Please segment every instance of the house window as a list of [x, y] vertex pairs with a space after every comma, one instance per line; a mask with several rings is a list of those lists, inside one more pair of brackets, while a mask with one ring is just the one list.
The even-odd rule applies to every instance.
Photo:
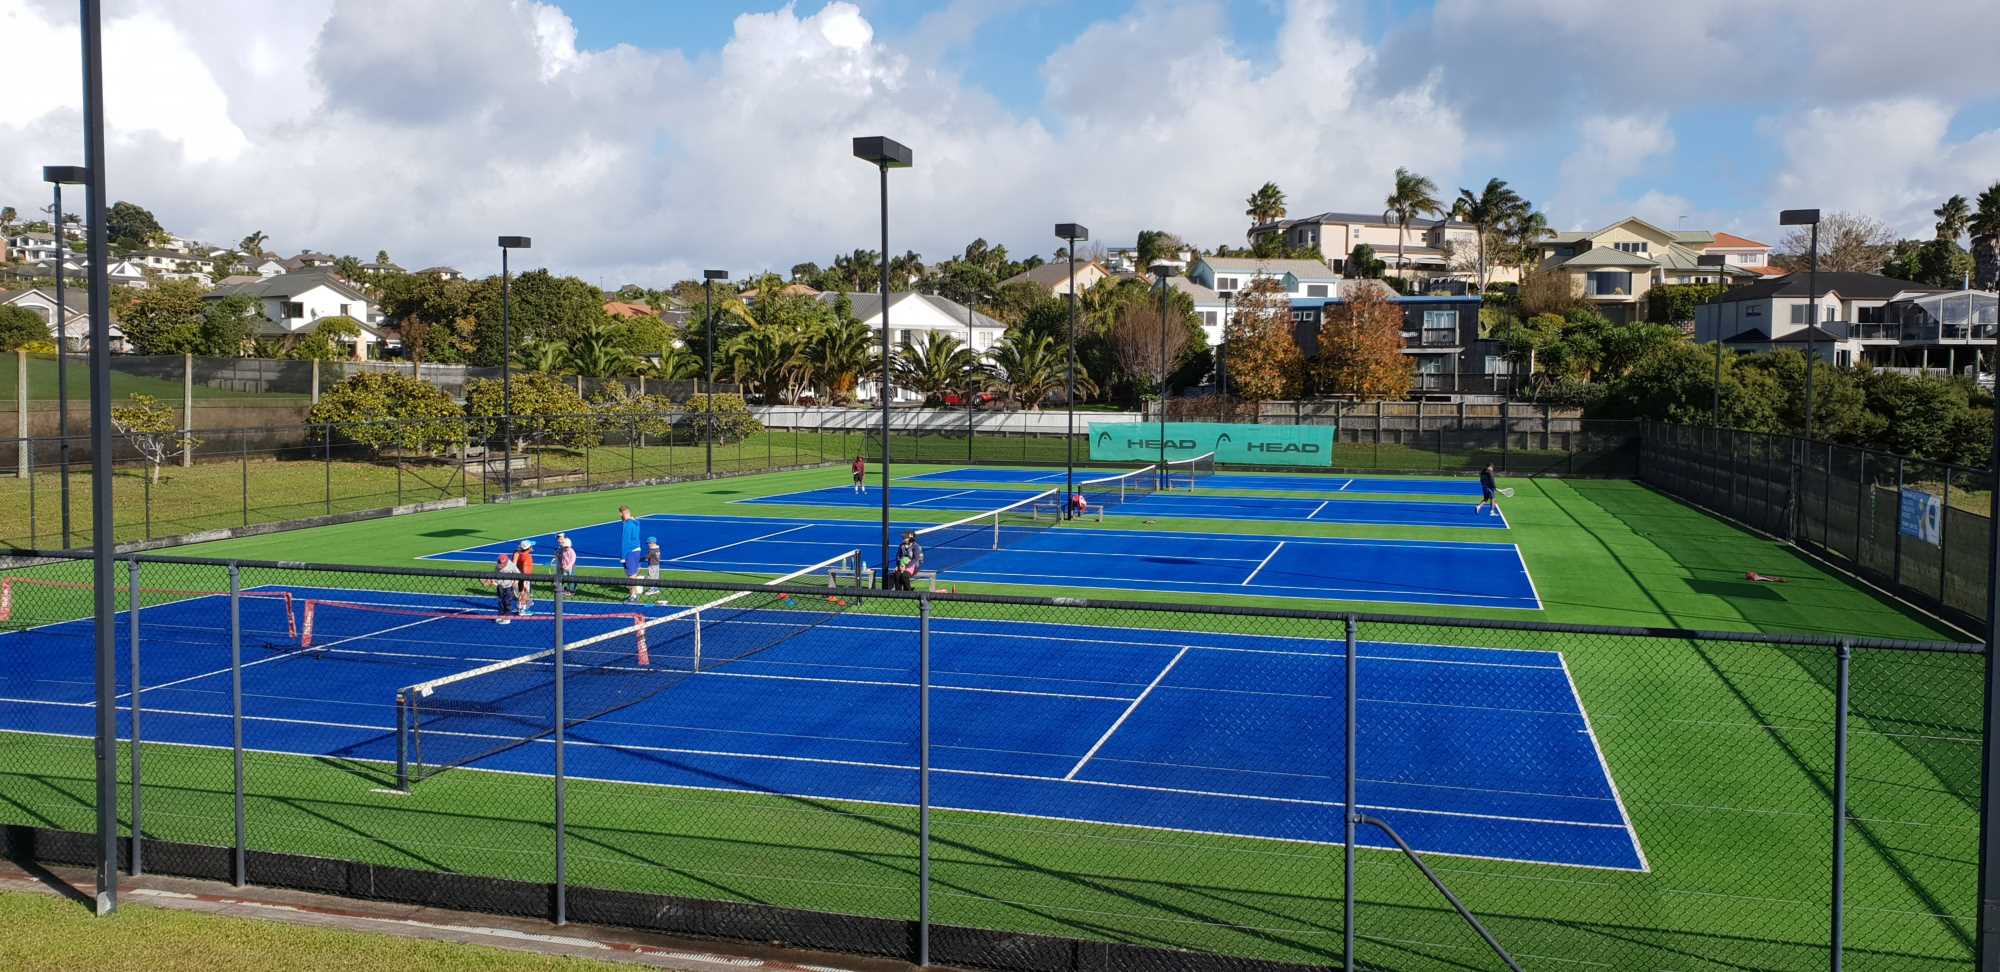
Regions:
[[1790, 323], [1794, 325], [1803, 325], [1808, 322], [1807, 313], [1807, 307], [1804, 305], [1792, 305], [1790, 308]]
[[1484, 373], [1490, 376], [1511, 374], [1510, 363], [1501, 355], [1486, 355]]
[[1316, 316], [1314, 311], [1307, 309], [1295, 309], [1291, 312], [1294, 323], [1312, 323]]
[[1617, 243], [1613, 244], [1618, 251], [1637, 254], [1648, 254], [1650, 245], [1645, 241], [1626, 241]]
[[1588, 274], [1586, 291], [1589, 296], [1629, 296], [1632, 292], [1632, 273], [1626, 272], [1599, 271]]
[[1866, 324], [1887, 322], [1886, 308], [1882, 306], [1865, 306], [1857, 308], [1858, 322]]
[[1328, 296], [1327, 290], [1327, 286], [1323, 284], [1306, 285], [1306, 296], [1323, 298]]
[[1443, 346], [1456, 344], [1458, 327], [1456, 310], [1426, 310], [1423, 315], [1422, 334], [1422, 343], [1427, 346]]
[[1210, 310], [1201, 312], [1202, 320], [1205, 326], [1215, 326], [1217, 322], [1217, 312]]
[[1239, 283], [1238, 278], [1232, 277], [1217, 277], [1216, 288], [1217, 290], [1235, 291], [1238, 287]]
[[339, 306], [339, 316], [351, 316], [348, 303], [341, 303]]
[[284, 319], [299, 319], [305, 317], [305, 311], [303, 303], [299, 302], [284, 302], [282, 314]]
[[1745, 307], [1742, 313], [1743, 317], [1763, 317], [1763, 310], [1762, 306], [1753, 304]]
[[1420, 374], [1433, 375], [1440, 375], [1445, 373], [1449, 359], [1449, 355], [1419, 355], [1417, 359], [1417, 369]]

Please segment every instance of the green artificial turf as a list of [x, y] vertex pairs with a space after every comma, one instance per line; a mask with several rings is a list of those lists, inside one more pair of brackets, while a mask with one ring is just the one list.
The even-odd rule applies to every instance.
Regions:
[[[1365, 622], [1359, 639], [1560, 652], [1648, 862], [1644, 873], [1432, 855], [1428, 861], [1528, 968], [1824, 969], [1830, 886], [1836, 654], [1833, 649]], [[1321, 965], [1340, 962], [1340, 847], [943, 811], [933, 817], [933, 918], [944, 923], [1193, 949]], [[1793, 553], [1641, 486], [1623, 481], [1520, 479], [1506, 513], [1546, 608], [1539, 612], [1432, 610], [1426, 614], [1736, 631], [1935, 639], [1960, 636], [1821, 570]], [[1846, 933], [1854, 968], [1960, 969], [1969, 962], [1977, 858], [1981, 657], [1865, 650], [1853, 653]], [[908, 806], [581, 781], [569, 788], [571, 882], [890, 918], [915, 917], [915, 815]], [[532, 880], [551, 878], [550, 783], [542, 778], [453, 769], [403, 795], [385, 794], [386, 766], [254, 753], [249, 766], [252, 847]], [[643, 512], [867, 519], [867, 510], [737, 506], [731, 500], [842, 483], [837, 467], [529, 500], [186, 547], [187, 555], [411, 566], [418, 556], [610, 519], [621, 502]], [[1366, 848], [1359, 853], [1360, 959], [1371, 969], [1495, 968], [1476, 940], [1400, 856]], [[91, 828], [88, 741], [0, 733], [0, 821], [83, 830]], [[155, 744], [146, 748], [146, 831], [159, 839], [226, 845], [230, 837], [228, 753]], [[1340, 641], [1339, 622], [938, 602], [938, 616], [1282, 634]], [[1108, 522], [1107, 527], [1172, 531], [1499, 541], [1493, 531], [1217, 521]], [[419, 592], [474, 590], [463, 581], [248, 571], [244, 582], [398, 587]], [[1423, 736], [1438, 717], [1419, 706], [1365, 706], [1362, 738]], [[1252, 654], [1238, 666], [1244, 691], [1316, 691]], [[293, 678], [249, 701], [250, 713], [281, 713], [287, 693], [311, 691], [310, 660], [284, 660]], [[219, 570], [156, 566], [151, 585], [217, 590]], [[1202, 601], [1408, 612], [1411, 607], [1204, 596]], [[1422, 766], [1368, 766], [1373, 775], [1439, 787]], [[1549, 847], [1494, 847], [1493, 858], [1549, 856]], [[1337, 769], [1337, 739], [1304, 748]], [[1503, 709], [1533, 705], [1499, 691], [1481, 703]], [[1783, 585], [1747, 582], [1748, 570], [1787, 578]], [[357, 713], [357, 719], [386, 726], [389, 712]], [[961, 588], [1047, 595], [1047, 588]], [[878, 598], [861, 610], [899, 610]], [[1503, 735], [1492, 746], [1535, 744]]]

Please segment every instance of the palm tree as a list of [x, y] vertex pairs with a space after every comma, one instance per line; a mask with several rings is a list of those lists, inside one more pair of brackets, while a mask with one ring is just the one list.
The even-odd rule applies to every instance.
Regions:
[[1977, 285], [1983, 288], [2000, 285], [2000, 182], [1996, 182], [1978, 195], [1976, 211], [1967, 226], [1972, 239], [1975, 262], [1975, 274]]
[[1938, 218], [1936, 225], [1936, 238], [1940, 240], [1955, 241], [1960, 235], [1964, 234], [1971, 219], [1971, 211], [1966, 198], [1962, 195], [1954, 194], [1932, 213]]
[[1253, 227], [1282, 219], [1286, 214], [1285, 195], [1274, 182], [1266, 182], [1246, 199], [1246, 215], [1250, 217]]
[[899, 350], [892, 361], [892, 373], [895, 384], [922, 393], [926, 405], [934, 406], [942, 403], [947, 392], [968, 390], [975, 375], [982, 367], [976, 356], [959, 339], [944, 331], [927, 331], [922, 342], [914, 343]]
[[1517, 264], [1523, 273], [1533, 270], [1539, 261], [1539, 243], [1555, 234], [1542, 212], [1526, 208], [1502, 228]]
[[253, 260], [260, 260], [264, 255], [263, 244], [270, 238], [263, 231], [259, 230], [243, 238], [239, 245], [243, 252]]
[[559, 342], [552, 340], [527, 340], [515, 346], [515, 357], [521, 366], [531, 371], [553, 375], [562, 371], [568, 363], [567, 349]]
[[825, 390], [828, 402], [838, 403], [851, 400], [861, 374], [875, 372], [879, 367], [873, 333], [865, 324], [849, 315], [845, 315], [825, 326], [815, 335], [806, 352], [812, 384]]
[[[1022, 331], [1012, 331], [989, 352], [991, 371], [988, 388], [1005, 393], [1019, 408], [1038, 411], [1043, 401], [1065, 384], [1067, 360], [1054, 340], [1046, 335], [1035, 335]], [[1080, 366], [1077, 375], [1080, 392], [1087, 379]]]
[[674, 340], [664, 345], [659, 352], [655, 363], [648, 369], [651, 376], [665, 380], [682, 380], [701, 377], [702, 371], [702, 358], [683, 342]]
[[1500, 178], [1491, 178], [1478, 195], [1467, 189], [1461, 188], [1458, 199], [1454, 202], [1450, 214], [1453, 218], [1475, 226], [1479, 288], [1483, 293], [1488, 281], [1487, 248], [1488, 238], [1497, 228], [1507, 224], [1532, 207]]
[[0, 207], [0, 235], [11, 235], [13, 226], [18, 218], [18, 211], [12, 206]]
[[618, 343], [614, 328], [606, 322], [586, 328], [571, 341], [565, 351], [565, 362], [573, 373], [588, 379], [602, 379], [635, 374], [640, 370], [639, 359]]
[[757, 328], [745, 332], [732, 341], [728, 353], [731, 371], [738, 382], [748, 385], [768, 404], [777, 404], [794, 400], [803, 386], [807, 370], [805, 366], [805, 335], [798, 332], [768, 328]]
[[1385, 201], [1384, 220], [1396, 223], [1399, 227], [1397, 251], [1397, 265], [1399, 277], [1405, 274], [1405, 239], [1410, 223], [1418, 217], [1427, 214], [1435, 215], [1442, 213], [1442, 205], [1436, 197], [1437, 187], [1432, 180], [1400, 167], [1395, 172], [1394, 189]]

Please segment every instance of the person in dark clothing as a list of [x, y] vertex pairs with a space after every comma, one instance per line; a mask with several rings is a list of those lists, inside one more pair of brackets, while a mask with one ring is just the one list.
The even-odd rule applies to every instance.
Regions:
[[1480, 474], [1480, 481], [1482, 493], [1482, 499], [1476, 507], [1476, 512], [1484, 511], [1487, 507], [1491, 506], [1493, 515], [1498, 515], [1497, 496], [1497, 484], [1494, 467], [1489, 464], [1483, 468]]
[[897, 551], [895, 568], [890, 575], [892, 590], [913, 591], [913, 578], [922, 569], [923, 553], [914, 531], [907, 531]]

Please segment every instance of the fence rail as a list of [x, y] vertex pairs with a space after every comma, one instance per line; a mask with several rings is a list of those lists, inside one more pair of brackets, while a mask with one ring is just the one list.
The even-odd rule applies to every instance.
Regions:
[[[538, 585], [534, 615], [499, 627], [487, 574], [142, 556], [120, 561], [118, 776], [127, 868], [986, 967], [1033, 969], [1495, 968], [1494, 942], [1526, 967], [1826, 969], [1833, 943], [1867, 969], [1970, 968], [1975, 901], [1984, 652], [1974, 645], [1027, 598], [852, 592], [835, 603], [823, 587], [639, 581], [655, 619], [744, 590], [773, 596], [737, 612], [709, 610], [701, 675], [684, 670], [686, 631], [656, 628], [645, 667], [551, 648], [595, 645], [630, 612], [623, 577], [583, 574], [558, 603]], [[93, 649], [87, 564], [54, 555], [0, 571], [9, 603], [0, 668], [13, 702], [0, 711], [0, 821], [46, 858], [90, 857], [93, 759], [88, 681]], [[528, 742], [393, 793], [396, 688], [536, 650], [558, 661], [475, 697], [482, 732], [520, 733]], [[393, 607], [395, 613], [322, 614], [310, 648], [289, 623], [304, 598]], [[564, 707], [594, 697], [618, 707], [570, 725]]]
[[[1642, 481], [1767, 534], [1780, 537], [1843, 566], [1852, 573], [1967, 630], [1983, 630], [1989, 572], [1991, 472], [1796, 437], [1711, 428], [1650, 423], [1645, 426], [1639, 475]], [[1934, 495], [1942, 508], [1935, 543], [1900, 530], [1901, 502], [1906, 489]]]

